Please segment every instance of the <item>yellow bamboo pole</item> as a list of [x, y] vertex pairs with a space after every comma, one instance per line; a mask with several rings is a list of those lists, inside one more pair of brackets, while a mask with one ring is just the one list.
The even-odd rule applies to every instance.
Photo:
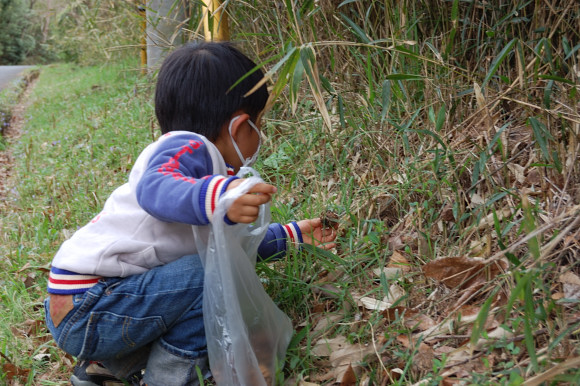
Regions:
[[139, 12], [141, 19], [141, 33], [140, 52], [140, 56], [141, 74], [145, 75], [147, 72], [147, 31], [146, 4], [146, 0], [143, 0], [139, 8]]
[[204, 6], [201, 8], [204, 15], [204, 32], [206, 41], [222, 41], [229, 40], [229, 27], [227, 14], [221, 5], [220, 0], [203, 0]]

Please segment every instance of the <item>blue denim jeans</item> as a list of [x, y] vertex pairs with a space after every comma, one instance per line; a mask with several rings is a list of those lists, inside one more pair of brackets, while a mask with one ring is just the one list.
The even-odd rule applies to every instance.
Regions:
[[207, 353], [202, 310], [204, 271], [199, 255], [189, 255], [163, 266], [158, 266], [145, 273], [124, 278], [106, 278], [83, 294], [72, 295], [74, 307], [56, 328], [50, 319], [49, 300], [45, 301], [46, 318], [48, 327], [59, 347], [76, 358], [100, 361], [118, 377], [123, 378], [145, 368], [145, 382], [150, 386], [171, 386], [192, 385], [198, 382], [197, 370], [201, 370], [202, 374], [207, 375], [208, 371]]

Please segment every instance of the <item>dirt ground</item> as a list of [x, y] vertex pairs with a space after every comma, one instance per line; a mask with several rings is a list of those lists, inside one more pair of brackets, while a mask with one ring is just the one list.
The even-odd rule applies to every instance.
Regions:
[[9, 125], [1, 132], [6, 144], [6, 148], [0, 152], [0, 212], [4, 209], [5, 203], [9, 196], [9, 192], [13, 185], [12, 183], [14, 159], [11, 148], [13, 143], [18, 140], [24, 123], [24, 116], [30, 102], [29, 97], [38, 76], [38, 74], [29, 73], [25, 79], [25, 85], [19, 98], [19, 102], [12, 110], [12, 117]]

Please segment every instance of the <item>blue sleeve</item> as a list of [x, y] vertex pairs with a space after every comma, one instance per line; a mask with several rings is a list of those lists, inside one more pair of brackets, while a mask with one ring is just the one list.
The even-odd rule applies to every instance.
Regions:
[[151, 215], [163, 221], [184, 223], [194, 225], [207, 225], [210, 221], [218, 199], [226, 190], [230, 182], [237, 177], [230, 177], [219, 175], [213, 175], [213, 165], [206, 145], [202, 139], [194, 134], [190, 136], [181, 135], [164, 139], [150, 158], [147, 168], [137, 186], [137, 199], [140, 206]]
[[295, 222], [284, 225], [277, 223], [270, 224], [267, 232], [263, 240], [258, 249], [258, 258], [261, 260], [277, 260], [282, 258], [285, 256], [288, 244], [288, 241], [298, 244], [303, 242], [301, 231]]

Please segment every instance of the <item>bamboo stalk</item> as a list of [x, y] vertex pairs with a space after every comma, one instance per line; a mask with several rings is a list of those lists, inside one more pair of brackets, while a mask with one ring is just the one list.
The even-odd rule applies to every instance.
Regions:
[[224, 6], [220, 4], [220, 0], [203, 0], [204, 5], [202, 8], [204, 14], [203, 16], [205, 41], [224, 41], [229, 40], [230, 35], [229, 30], [229, 26], [227, 13], [224, 10]]

